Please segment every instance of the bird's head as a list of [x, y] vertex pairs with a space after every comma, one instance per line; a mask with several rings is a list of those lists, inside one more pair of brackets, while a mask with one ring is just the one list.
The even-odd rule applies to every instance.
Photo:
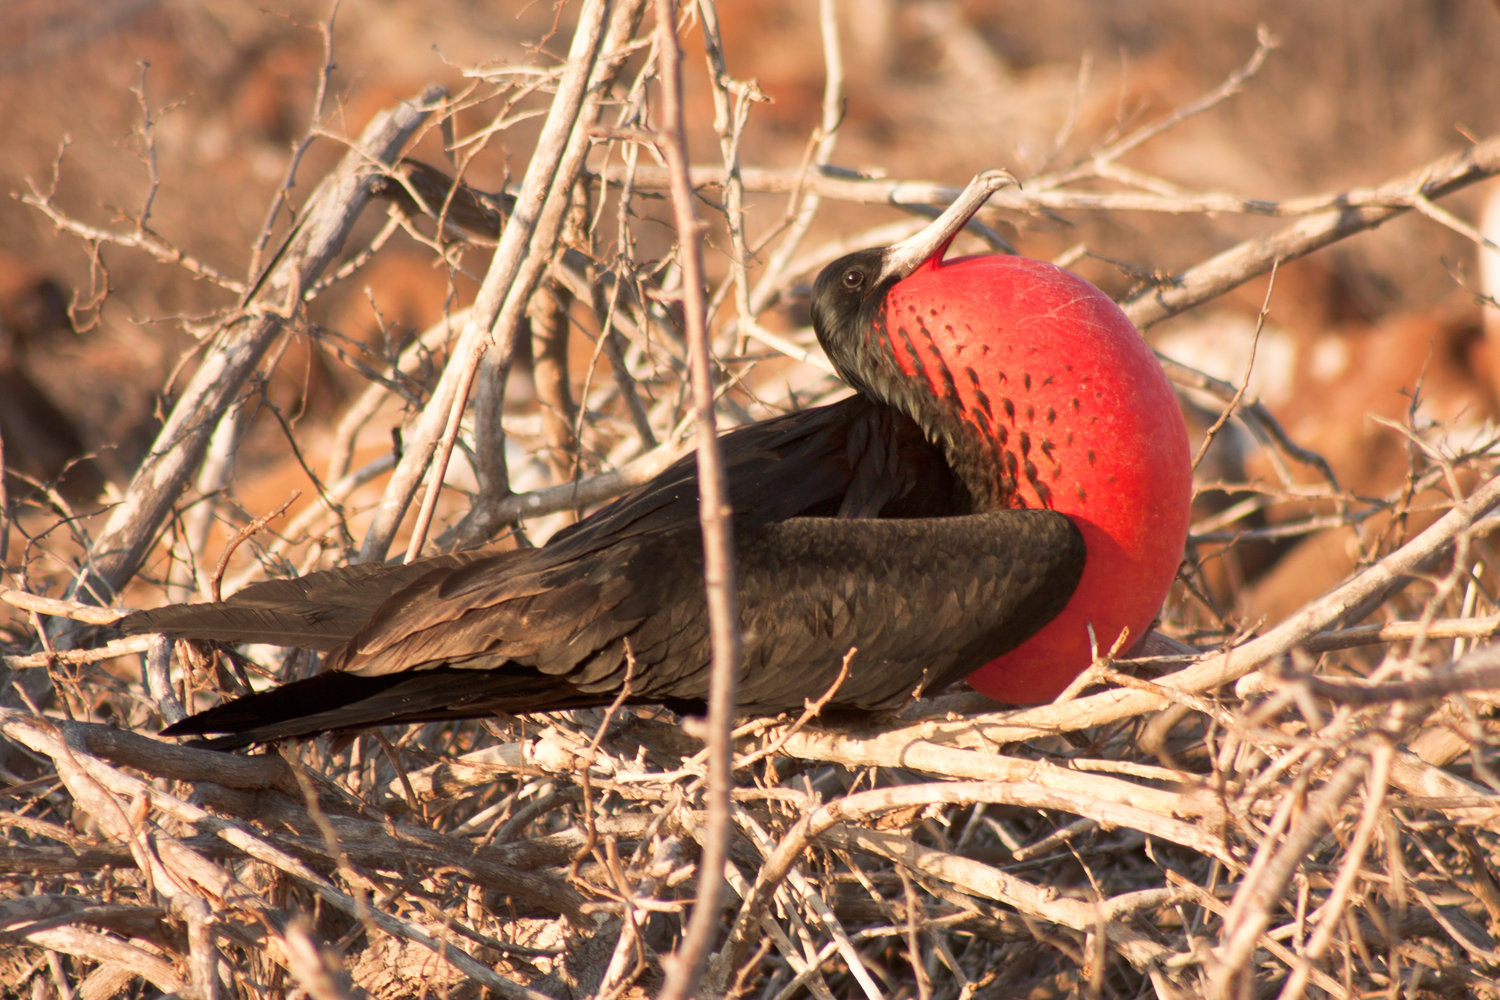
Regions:
[[824, 268], [814, 283], [810, 306], [813, 325], [821, 345], [842, 379], [858, 390], [884, 399], [882, 363], [890, 353], [871, 341], [881, 330], [881, 312], [888, 294], [901, 281], [927, 267], [940, 267], [943, 255], [955, 237], [993, 193], [1018, 183], [1013, 175], [1002, 169], [991, 169], [977, 175], [941, 215], [917, 233], [891, 246], [865, 249], [841, 257]]

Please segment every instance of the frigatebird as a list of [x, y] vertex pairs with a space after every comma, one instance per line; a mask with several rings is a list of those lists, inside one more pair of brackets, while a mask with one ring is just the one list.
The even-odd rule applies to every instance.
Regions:
[[[1182, 556], [1190, 486], [1186, 432], [1173, 394], [1150, 349], [1112, 301], [1086, 281], [1053, 265], [1000, 254], [943, 261], [954, 236], [1010, 174], [993, 170], [979, 175], [938, 219], [902, 242], [845, 255], [819, 273], [811, 293], [812, 326], [839, 375], [856, 392], [842, 400], [731, 430], [719, 439], [729, 484], [744, 651], [737, 706], [742, 714], [775, 714], [826, 696], [831, 709], [883, 711], [969, 676], [980, 690], [1016, 702], [1052, 697], [1089, 664], [1091, 642], [1106, 650], [1123, 628], [1139, 639], [1157, 612]], [[253, 585], [220, 603], [171, 606], [129, 615], [122, 628], [191, 639], [278, 644], [325, 651], [321, 673], [203, 711], [166, 729], [169, 735], [223, 734], [207, 744], [227, 748], [381, 725], [625, 703], [658, 703], [689, 711], [706, 701], [710, 658], [695, 459], [689, 455], [649, 482], [575, 523], [538, 548], [460, 552], [397, 565], [357, 565]]]

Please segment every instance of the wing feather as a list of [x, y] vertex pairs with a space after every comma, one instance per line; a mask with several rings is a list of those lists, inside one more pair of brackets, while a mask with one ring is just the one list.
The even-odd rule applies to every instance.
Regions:
[[[695, 464], [688, 458], [648, 484], [565, 530], [540, 549], [453, 554], [402, 566], [353, 567], [250, 587], [223, 604], [160, 609], [125, 619], [127, 629], [235, 641], [271, 641], [331, 650], [320, 676], [222, 706], [173, 728], [178, 733], [232, 732], [231, 745], [379, 724], [609, 703], [629, 680], [629, 700], [691, 703], [707, 697], [709, 656]], [[1025, 640], [1065, 603], [1082, 571], [1083, 542], [1069, 519], [1044, 510], [973, 514], [942, 457], [907, 418], [854, 396], [842, 402], [734, 431], [722, 440], [731, 481], [745, 656], [740, 707], [755, 713], [796, 708], [827, 690], [849, 649], [857, 649], [850, 676], [832, 702], [838, 707], [892, 708], [919, 689], [945, 684]]]

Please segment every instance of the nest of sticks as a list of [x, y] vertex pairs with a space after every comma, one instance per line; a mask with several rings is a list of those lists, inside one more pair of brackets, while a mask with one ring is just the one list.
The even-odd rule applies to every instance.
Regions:
[[[32, 570], [3, 595], [16, 614], [5, 659], [14, 698], [0, 712], [5, 788], [0, 814], [0, 981], [29, 996], [656, 997], [686, 968], [691, 995], [765, 998], [1495, 996], [1500, 966], [1500, 785], [1491, 769], [1500, 663], [1491, 511], [1500, 505], [1500, 455], [1490, 439], [1457, 453], [1430, 446], [1414, 421], [1405, 478], [1389, 496], [1354, 496], [1243, 391], [1176, 364], [1168, 370], [1207, 413], [1205, 443], [1240, 433], [1285, 476], [1209, 483], [1189, 560], [1146, 658], [1100, 660], [1060, 703], [1007, 711], [958, 691], [858, 724], [818, 715], [745, 721], [727, 735], [664, 710], [620, 709], [414, 727], [229, 756], [154, 738], [163, 721], [249, 682], [254, 663], [284, 677], [308, 668], [302, 660], [117, 637], [111, 603], [147, 606], [387, 549], [401, 529], [412, 547], [471, 543], [521, 519], [532, 534], [653, 474], [681, 452], [692, 426], [680, 272], [671, 254], [638, 249], [686, 206], [645, 147], [674, 144], [672, 95], [643, 89], [672, 51], [641, 1], [584, 5], [572, 46], [596, 58], [489, 75], [458, 98], [434, 91], [376, 117], [243, 282], [215, 278], [237, 302], [213, 322], [166, 431], [115, 508], [93, 521], [73, 517], [65, 497], [12, 509], [10, 567]], [[848, 248], [885, 242], [894, 225], [813, 245], [817, 203], [942, 204], [947, 190], [926, 182], [853, 177], [828, 169], [832, 147], [813, 144], [805, 169], [780, 172], [740, 164], [728, 113], [722, 162], [693, 173], [723, 236], [710, 251], [724, 420], [756, 419], [840, 391], [817, 362], [795, 303], [808, 272]], [[1273, 204], [1120, 183], [1114, 159], [1175, 125], [1171, 119], [1123, 135], [1091, 157], [995, 198], [1001, 216], [1123, 209], [1270, 215], [1273, 228], [1124, 298], [1143, 329], [1293, 258], [1412, 210], [1443, 221], [1436, 199], [1500, 170], [1500, 139], [1407, 171], [1376, 188]], [[285, 517], [239, 496], [233, 461], [270, 463], [239, 401], [255, 376], [234, 354], [310, 335], [346, 359], [365, 381], [330, 417], [282, 427], [318, 495]], [[498, 293], [401, 342], [357, 344], [307, 320], [316, 302], [406, 232], [451, 275], [497, 280]], [[1341, 581], [1283, 620], [1240, 627], [1214, 597], [1210, 569], [1244, 547], [1332, 531], [1360, 545]], [[547, 115], [520, 191], [542, 198], [526, 238], [479, 239], [512, 224], [513, 198], [468, 187], [458, 170], [403, 157], [416, 135], [451, 131], [461, 114], [500, 121], [525, 99]], [[481, 386], [507, 368], [518, 334], [532, 339], [532, 398], [478, 397], [464, 419], [465, 365]], [[702, 935], [688, 928], [703, 889], [699, 860], [713, 837], [726, 847], [725, 889]], [[94, 235], [214, 277], [141, 227]], [[752, 246], [741, 223], [747, 197], [785, 213], [766, 243]], [[421, 493], [421, 470], [455, 443], [450, 461], [470, 485]], [[733, 755], [734, 786], [716, 805], [707, 761], [715, 747]], [[1263, 46], [1243, 72], [1175, 120], [1210, 109], [1258, 67]], [[31, 562], [47, 545], [82, 572], [71, 578]], [[593, 365], [581, 392], [567, 366], [582, 341]], [[708, 89], [727, 112], [745, 96], [726, 78]], [[72, 219], [44, 192], [28, 200], [67, 230]], [[428, 499], [416, 530], [398, 520], [413, 497]], [[372, 205], [389, 210], [378, 233], [355, 225]], [[403, 454], [367, 446], [399, 426]], [[197, 428], [221, 430], [178, 464]]]

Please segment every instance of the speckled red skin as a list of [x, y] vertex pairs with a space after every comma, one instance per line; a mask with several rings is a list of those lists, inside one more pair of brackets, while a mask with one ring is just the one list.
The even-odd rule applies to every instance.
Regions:
[[1143, 637], [1157, 614], [1183, 557], [1192, 488], [1189, 445], [1181, 411], [1162, 368], [1137, 330], [1113, 301], [1083, 278], [1048, 263], [1019, 257], [989, 255], [930, 262], [892, 288], [886, 301], [884, 328], [901, 369], [940, 396], [957, 397], [965, 414], [998, 442], [1002, 454], [992, 506], [1047, 507], [1069, 515], [1079, 527], [1089, 552], [1082, 579], [1064, 611], [1024, 644], [970, 674], [969, 684], [986, 695], [1007, 703], [1026, 704], [1054, 699], [1091, 661], [1090, 624], [1099, 650], [1107, 653], [1125, 628], [1132, 646]]

